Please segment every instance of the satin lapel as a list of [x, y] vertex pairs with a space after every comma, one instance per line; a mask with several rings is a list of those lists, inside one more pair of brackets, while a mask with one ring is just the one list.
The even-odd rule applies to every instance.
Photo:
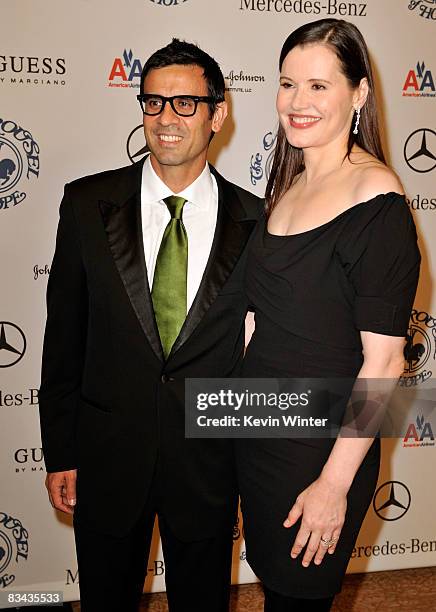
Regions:
[[256, 223], [256, 219], [248, 219], [238, 197], [232, 187], [214, 171], [215, 176], [217, 180], [219, 196], [217, 222], [214, 238], [207, 265], [198, 291], [180, 333], [173, 346], [168, 359], [183, 345], [203, 318], [232, 272], [241, 254]]
[[110, 248], [114, 261], [134, 310], [144, 332], [153, 350], [158, 358], [163, 361], [163, 354], [155, 319], [147, 276], [146, 266], [144, 258], [141, 213], [140, 189], [121, 205], [100, 201], [100, 208]]

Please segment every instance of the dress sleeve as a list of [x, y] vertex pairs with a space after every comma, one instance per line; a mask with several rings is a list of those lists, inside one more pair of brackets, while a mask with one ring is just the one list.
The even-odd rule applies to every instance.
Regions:
[[394, 193], [378, 196], [369, 202], [359, 205], [359, 211], [345, 227], [338, 245], [338, 253], [354, 293], [353, 314], [355, 326], [359, 330], [394, 336], [405, 336], [414, 300], [419, 276], [420, 258], [414, 221], [404, 196]]

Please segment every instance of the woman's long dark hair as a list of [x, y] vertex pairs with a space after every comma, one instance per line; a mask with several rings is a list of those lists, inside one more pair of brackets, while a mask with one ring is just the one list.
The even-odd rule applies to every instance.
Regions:
[[[374, 81], [367, 47], [362, 35], [356, 26], [347, 21], [334, 19], [323, 19], [303, 25], [292, 33], [286, 40], [282, 48], [279, 61], [280, 72], [284, 61], [290, 51], [295, 47], [312, 43], [321, 43], [330, 47], [338, 58], [342, 71], [349, 83], [350, 87], [354, 89], [358, 87], [362, 78], [366, 77], [369, 85], [369, 93], [365, 104], [362, 108], [358, 135], [353, 134], [353, 125], [350, 129], [346, 156], [350, 156], [352, 146], [356, 144], [381, 161], [385, 164], [385, 158], [382, 147], [377, 117], [377, 107], [374, 89]], [[271, 213], [276, 204], [292, 184], [295, 176], [304, 170], [303, 153], [301, 149], [294, 147], [288, 143], [283, 127], [279, 125], [278, 133], [274, 156], [266, 191], [267, 215]]]

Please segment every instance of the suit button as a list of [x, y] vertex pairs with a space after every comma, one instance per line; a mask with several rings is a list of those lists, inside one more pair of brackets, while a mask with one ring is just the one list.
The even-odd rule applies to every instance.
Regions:
[[166, 374], [163, 374], [161, 377], [161, 382], [164, 384], [175, 380], [171, 377]]

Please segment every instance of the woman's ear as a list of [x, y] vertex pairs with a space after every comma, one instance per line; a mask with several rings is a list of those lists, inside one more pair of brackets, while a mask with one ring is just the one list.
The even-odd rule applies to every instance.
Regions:
[[361, 109], [364, 105], [367, 99], [369, 91], [369, 87], [367, 77], [362, 78], [358, 87], [356, 90], [353, 103], [354, 108], [357, 109], [357, 108]]

